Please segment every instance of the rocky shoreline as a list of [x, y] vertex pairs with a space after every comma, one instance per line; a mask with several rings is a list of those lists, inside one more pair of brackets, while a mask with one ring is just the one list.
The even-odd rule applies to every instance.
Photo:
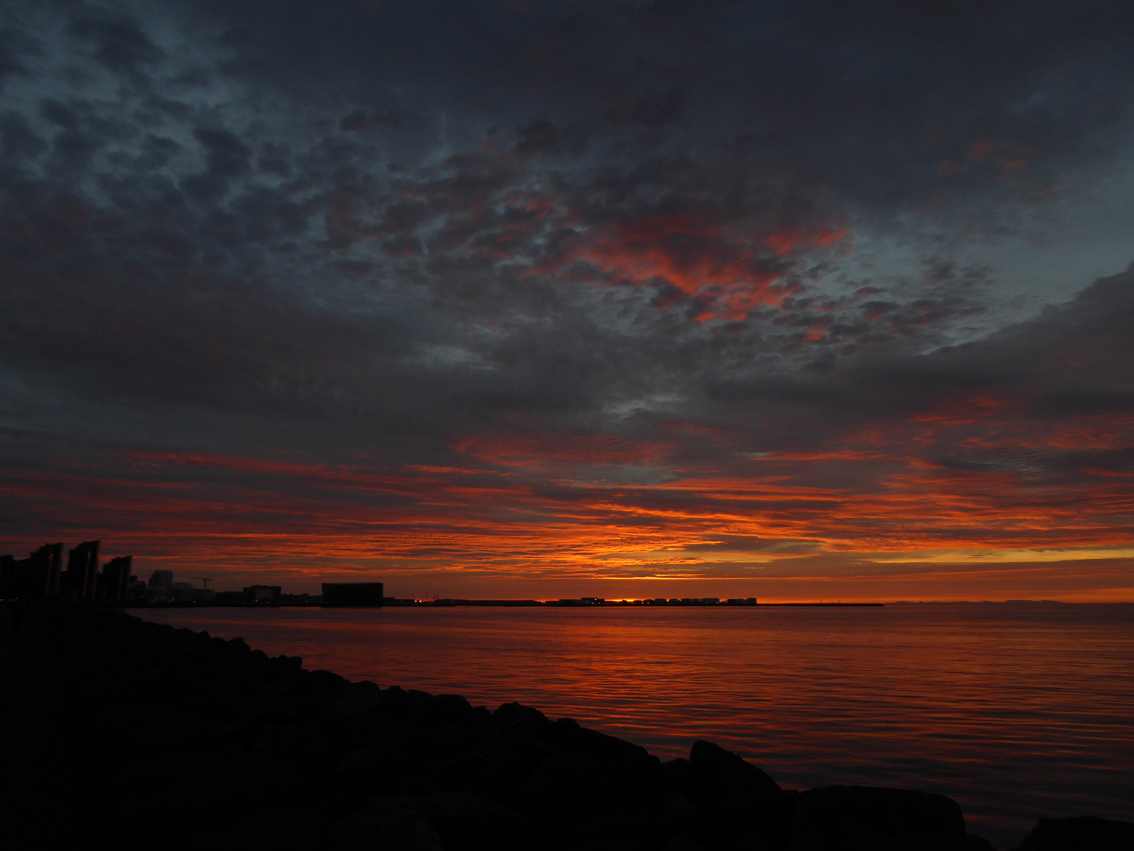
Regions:
[[[694, 743], [689, 758], [662, 762], [639, 746], [581, 727], [569, 719], [550, 720], [535, 709], [511, 702], [492, 712], [458, 697], [349, 681], [331, 672], [305, 670], [299, 657], [269, 657], [238, 638], [229, 640], [141, 620], [117, 610], [75, 605], [9, 606], [0, 607], [3, 758], [3, 835], [25, 840], [9, 847], [84, 847], [111, 842], [120, 847], [386, 849], [425, 851], [480, 849], [656, 849], [660, 851], [877, 849], [990, 850], [989, 842], [968, 834], [960, 807], [946, 796], [921, 791], [856, 787], [785, 790], [759, 768], [707, 741]], [[1134, 849], [1134, 824], [1084, 818], [1041, 820], [1020, 846], [1021, 851]]]

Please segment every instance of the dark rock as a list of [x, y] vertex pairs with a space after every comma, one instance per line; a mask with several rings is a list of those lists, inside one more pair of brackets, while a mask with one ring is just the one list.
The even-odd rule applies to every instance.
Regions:
[[248, 656], [250, 662], [256, 667], [266, 669], [270, 667], [270, 660], [266, 653], [257, 649], [253, 649]]
[[699, 814], [697, 809], [681, 792], [671, 791], [663, 796], [660, 802], [660, 808], [667, 821], [680, 828], [687, 828], [695, 822]]
[[793, 847], [806, 851], [857, 847], [855, 843], [876, 842], [880, 840], [920, 838], [965, 839], [965, 827], [962, 813], [955, 801], [943, 795], [918, 791], [883, 788], [834, 786], [809, 790], [800, 795], [793, 815], [792, 832]]
[[[149, 759], [136, 762], [117, 774], [110, 782], [110, 787], [120, 791], [113, 799], [125, 802], [139, 790], [160, 790], [166, 800], [175, 801], [186, 813], [208, 813], [210, 817], [222, 823], [285, 799], [294, 799], [298, 805], [305, 791], [298, 775], [286, 762], [275, 758], [213, 753]], [[169, 814], [164, 807], [146, 808], [125, 804], [119, 816], [123, 823], [131, 823], [142, 830], [160, 835]]]
[[1134, 848], [1134, 823], [1110, 820], [1094, 817], [1073, 817], [1053, 819], [1041, 818], [1025, 838], [1017, 851], [1127, 851]]
[[672, 838], [662, 847], [662, 851], [705, 851], [705, 846], [688, 835], [680, 835]]
[[791, 842], [793, 817], [800, 793], [794, 790], [785, 790], [776, 794], [751, 795], [748, 799], [725, 798], [719, 808], [709, 808], [708, 817], [715, 830], [709, 834], [715, 833], [722, 845], [733, 840], [740, 834], [749, 834], [757, 840], [755, 848], [764, 849], [785, 849]]
[[848, 851], [996, 851], [987, 841], [973, 836], [947, 838], [943, 837], [895, 837], [862, 841], [839, 847], [848, 849]]
[[259, 695], [265, 698], [282, 697], [286, 697], [297, 694], [301, 691], [293, 680], [282, 678], [277, 678], [269, 683], [259, 690]]
[[[532, 825], [517, 812], [488, 799], [467, 793], [439, 793], [418, 795], [377, 795], [367, 808], [342, 827], [356, 830], [360, 824], [382, 825], [392, 819], [415, 818], [426, 824], [440, 836], [442, 848], [497, 849], [524, 849], [532, 847]], [[373, 847], [386, 847], [376, 843]]]
[[666, 824], [652, 813], [636, 811], [617, 811], [594, 816], [585, 820], [564, 825], [558, 835], [551, 838], [550, 845], [581, 851], [590, 851], [594, 849], [655, 849], [666, 842], [670, 835]]
[[687, 759], [679, 757], [661, 764], [662, 775], [666, 784], [671, 789], [684, 792], [688, 790], [691, 783], [690, 776], [690, 765]]
[[356, 683], [350, 688], [349, 692], [330, 705], [324, 712], [324, 717], [336, 723], [348, 723], [376, 711], [383, 703], [382, 691], [378, 686], [368, 682]]
[[429, 778], [429, 782], [437, 791], [452, 791], [483, 792], [500, 788], [507, 778], [502, 777], [499, 769], [492, 761], [482, 754], [466, 750], [441, 763]]
[[560, 718], [554, 724], [553, 740], [557, 745], [594, 754], [607, 761], [638, 763], [647, 766], [652, 770], [658, 770], [661, 762], [644, 748], [626, 741], [582, 727], [571, 718]]
[[569, 750], [557, 750], [547, 756], [529, 777], [517, 801], [518, 806], [564, 825], [581, 821], [593, 815], [607, 803], [600, 781], [605, 767], [599, 759], [591, 755]]
[[284, 677], [293, 675], [299, 672], [302, 667], [302, 658], [298, 656], [292, 656], [280, 655], [270, 660], [272, 670], [274, 675]]
[[330, 671], [322, 670], [310, 671], [302, 680], [302, 686], [305, 690], [316, 691], [327, 691], [341, 688], [349, 684], [346, 679]]
[[372, 793], [379, 790], [389, 792], [403, 791], [413, 766], [412, 753], [398, 741], [346, 752], [334, 768], [333, 779], [337, 788], [365, 788]]
[[784, 847], [791, 836], [791, 818], [797, 792], [786, 793], [765, 773], [737, 755], [708, 742], [698, 741], [693, 746], [689, 760], [675, 759], [660, 766], [660, 775], [668, 788], [680, 794], [696, 808], [701, 827], [695, 832], [700, 842], [715, 846], [727, 844], [744, 831], [754, 832], [770, 847]]
[[214, 729], [211, 737], [215, 740], [220, 740], [234, 736], [250, 734], [266, 724], [288, 724], [298, 722], [300, 718], [293, 708], [278, 700], [259, 705], [245, 712], [238, 717]]
[[782, 790], [769, 775], [737, 755], [707, 741], [699, 740], [692, 747], [689, 760], [688, 782], [694, 800], [710, 800], [732, 795], [738, 792], [752, 792], [759, 794], [776, 795]]
[[238, 651], [241, 653], [250, 653], [250, 649], [243, 638], [235, 637], [227, 642], [228, 647], [233, 650]]
[[533, 708], [524, 706], [516, 702], [501, 705], [493, 714], [493, 727], [498, 731], [529, 740], [551, 743], [557, 739], [555, 725], [541, 712]]
[[353, 748], [384, 746], [396, 743], [419, 759], [432, 759], [445, 755], [442, 741], [430, 731], [411, 726], [400, 719], [376, 713], [358, 719], [349, 726], [348, 740]]
[[302, 772], [312, 775], [322, 775], [331, 771], [339, 758], [337, 750], [332, 742], [317, 725], [308, 724], [301, 727], [291, 741], [287, 750], [287, 755]]
[[417, 690], [410, 690], [404, 693], [402, 712], [407, 722], [423, 727], [439, 727], [447, 724], [464, 722], [472, 713], [472, 707], [465, 698], [457, 695], [433, 695]]
[[421, 815], [404, 810], [378, 809], [365, 811], [346, 817], [335, 826], [334, 837], [340, 846], [352, 849], [389, 849], [393, 851], [446, 851], [440, 835]]

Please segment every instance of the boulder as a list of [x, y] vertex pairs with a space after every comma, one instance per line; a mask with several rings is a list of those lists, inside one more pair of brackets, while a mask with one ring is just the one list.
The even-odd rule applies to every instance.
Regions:
[[959, 804], [944, 795], [919, 791], [871, 787], [835, 786], [813, 789], [802, 793], [795, 807], [792, 820], [792, 847], [801, 851], [819, 851], [857, 847], [856, 843], [874, 843], [884, 840], [935, 839], [964, 840], [967, 833]]
[[517, 802], [518, 806], [564, 827], [591, 817], [608, 803], [601, 783], [604, 767], [601, 761], [591, 755], [561, 748], [553, 752], [544, 759], [528, 779]]
[[688, 781], [693, 800], [698, 801], [717, 799], [742, 792], [746, 793], [753, 792], [759, 795], [775, 795], [781, 791], [779, 785], [767, 774], [741, 757], [710, 742], [699, 740], [692, 747], [689, 760]]
[[428, 778], [428, 784], [438, 791], [490, 792], [501, 788], [507, 780], [502, 777], [498, 768], [487, 756], [468, 750], [459, 752], [452, 757], [441, 762]]
[[430, 823], [418, 814], [403, 810], [366, 810], [345, 818], [336, 824], [334, 831], [335, 847], [370, 851], [370, 849], [388, 849], [392, 851], [447, 851], [440, 836]]
[[1072, 817], [1051, 819], [1041, 818], [1019, 847], [1018, 851], [1127, 851], [1134, 848], [1134, 823], [1091, 817]]
[[[443, 848], [491, 849], [495, 851], [507, 849], [526, 849], [532, 847], [532, 826], [523, 816], [507, 807], [472, 793], [450, 793], [377, 795], [361, 813], [340, 823], [340, 827], [349, 830], [357, 837], [359, 827], [367, 824], [381, 826], [396, 820], [412, 819], [417, 824], [424, 823], [439, 836]], [[388, 846], [376, 843], [369, 847], [383, 848]]]
[[515, 701], [501, 706], [492, 716], [492, 727], [498, 731], [529, 740], [553, 743], [557, 738], [555, 725], [541, 712], [533, 708], [524, 706]]
[[368, 682], [361, 682], [352, 685], [346, 694], [327, 707], [323, 714], [325, 718], [335, 723], [346, 724], [376, 711], [380, 708], [383, 702], [382, 691], [378, 686]]

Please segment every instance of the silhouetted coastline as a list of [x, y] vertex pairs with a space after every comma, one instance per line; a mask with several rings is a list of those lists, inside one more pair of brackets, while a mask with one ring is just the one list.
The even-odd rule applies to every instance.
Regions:
[[15, 601], [64, 601], [130, 608], [233, 607], [279, 608], [286, 607], [378, 608], [383, 607], [624, 607], [784, 606], [807, 607], [882, 607], [881, 602], [845, 602], [839, 601], [760, 603], [756, 597], [722, 599], [717, 597], [611, 599], [588, 597], [539, 600], [532, 599], [404, 598], [385, 596], [383, 582], [323, 582], [320, 594], [284, 592], [282, 586], [258, 584], [243, 587], [240, 591], [207, 588], [213, 577], [191, 577], [203, 584], [199, 589], [190, 582], [176, 581], [172, 570], [154, 569], [148, 582], [132, 574], [133, 556], [119, 556], [100, 566], [99, 558], [101, 540], [92, 540], [68, 549], [67, 570], [62, 569], [63, 542], [45, 544], [21, 560], [10, 554], [0, 555], [0, 603]]
[[[4, 787], [10, 789], [3, 835], [26, 839], [23, 847], [71, 847], [109, 840], [122, 847], [275, 847], [438, 849], [494, 848], [731, 849], [988, 849], [988, 842], [967, 834], [959, 806], [946, 796], [907, 790], [837, 787], [803, 791], [784, 790], [758, 768], [708, 742], [696, 742], [688, 758], [663, 763], [642, 748], [512, 702], [492, 713], [461, 698], [348, 681], [328, 671], [306, 671], [298, 657], [270, 657], [243, 642], [139, 620], [116, 610], [70, 604], [8, 604], [0, 607], [3, 675]], [[1020, 847], [1029, 851], [1130, 847], [1134, 825], [1097, 819], [1043, 820]]]

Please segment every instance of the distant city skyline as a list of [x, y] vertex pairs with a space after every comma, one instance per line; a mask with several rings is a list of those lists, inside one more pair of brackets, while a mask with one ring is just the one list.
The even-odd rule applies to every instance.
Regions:
[[232, 587], [267, 585], [315, 594], [321, 583], [381, 580], [395, 597], [758, 597], [762, 600], [1134, 600], [1134, 33], [1129, 10], [1113, 2], [972, 4], [600, 2], [588, 0], [273, 3], [106, 0], [58, 5], [12, 0], [0, 21], [0, 553], [29, 553], [47, 542], [105, 539], [136, 555], [135, 574], [165, 569]]

